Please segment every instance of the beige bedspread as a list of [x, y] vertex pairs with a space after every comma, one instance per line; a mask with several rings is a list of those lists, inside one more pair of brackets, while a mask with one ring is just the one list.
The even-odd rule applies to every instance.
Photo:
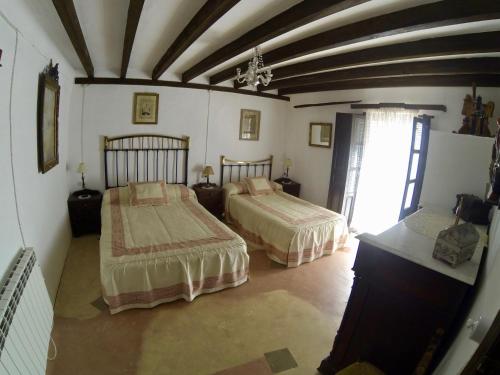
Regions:
[[191, 191], [181, 194], [182, 198], [172, 200], [166, 205], [137, 207], [129, 205], [128, 187], [108, 189], [104, 195], [101, 213], [102, 219], [102, 228], [100, 242], [100, 262], [103, 297], [113, 314], [127, 309], [152, 307], [162, 303], [182, 298], [190, 302], [198, 295], [240, 285], [247, 280], [249, 260], [244, 240], [214, 217], [199, 204]]
[[312, 261], [324, 255], [330, 254], [337, 249], [344, 246], [348, 236], [348, 230], [345, 217], [336, 213], [280, 191], [267, 195], [253, 196], [225, 187], [226, 197], [226, 214], [228, 219], [245, 239], [264, 247], [269, 257], [273, 260], [291, 267], [296, 267], [303, 263]]

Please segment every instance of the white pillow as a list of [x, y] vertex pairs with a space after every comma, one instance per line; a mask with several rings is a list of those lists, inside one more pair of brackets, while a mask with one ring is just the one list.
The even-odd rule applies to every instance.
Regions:
[[246, 178], [246, 183], [249, 191], [252, 196], [271, 194], [274, 192], [273, 188], [267, 178], [263, 176], [260, 177]]
[[168, 202], [168, 198], [165, 183], [164, 181], [158, 181], [156, 182], [140, 182], [136, 183], [132, 182], [129, 182], [129, 201], [131, 206], [159, 205], [166, 205]]

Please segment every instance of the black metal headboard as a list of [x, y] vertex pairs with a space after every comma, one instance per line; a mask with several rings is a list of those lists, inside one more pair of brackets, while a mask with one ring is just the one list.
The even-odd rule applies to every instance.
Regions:
[[104, 158], [105, 180], [106, 189], [111, 187], [126, 186], [128, 182], [138, 182], [164, 180], [168, 183], [181, 184], [187, 185], [188, 171], [189, 137], [176, 137], [154, 134], [135, 134], [122, 136], [104, 138]]
[[220, 156], [220, 186], [227, 182], [240, 181], [242, 177], [250, 177], [265, 176], [266, 168], [268, 172], [267, 176], [270, 181], [271, 179], [272, 172], [273, 154], [268, 159], [264, 159], [255, 161], [240, 161], [228, 159], [223, 155]]

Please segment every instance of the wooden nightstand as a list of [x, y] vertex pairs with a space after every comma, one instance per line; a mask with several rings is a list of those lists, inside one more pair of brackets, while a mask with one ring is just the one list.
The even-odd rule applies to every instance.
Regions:
[[281, 177], [273, 181], [282, 185], [283, 189], [284, 192], [294, 196], [299, 197], [300, 193], [300, 189], [301, 185], [298, 183], [290, 179], [285, 177]]
[[213, 215], [220, 219], [223, 217], [224, 211], [223, 193], [223, 189], [214, 184], [211, 184], [207, 187], [206, 183], [201, 183], [192, 186], [192, 187], [196, 194], [199, 203], [209, 211]]
[[84, 234], [95, 233], [100, 235], [101, 225], [100, 214], [102, 198], [102, 194], [98, 191], [94, 190], [84, 189], [85, 190], [76, 191], [71, 194], [68, 199], [68, 207], [72, 232], [74, 237], [78, 237]]

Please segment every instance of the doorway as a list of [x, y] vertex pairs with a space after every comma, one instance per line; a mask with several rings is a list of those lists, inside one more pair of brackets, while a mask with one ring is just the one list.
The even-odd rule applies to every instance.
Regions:
[[390, 108], [369, 111], [364, 115], [337, 113], [335, 131], [334, 147], [328, 204], [328, 208], [341, 213], [346, 217], [351, 231], [360, 233], [365, 232], [377, 234], [387, 229], [409, 214], [417, 211], [425, 167], [430, 124], [430, 117], [417, 117], [417, 112]]

